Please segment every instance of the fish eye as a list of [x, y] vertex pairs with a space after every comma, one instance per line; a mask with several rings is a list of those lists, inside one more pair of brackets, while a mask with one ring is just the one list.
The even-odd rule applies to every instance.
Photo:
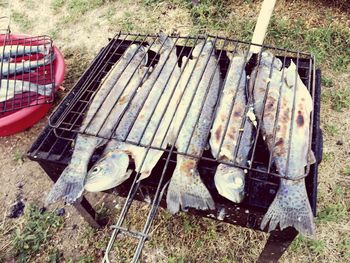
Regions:
[[97, 166], [93, 168], [92, 173], [98, 173], [101, 169], [101, 168]]

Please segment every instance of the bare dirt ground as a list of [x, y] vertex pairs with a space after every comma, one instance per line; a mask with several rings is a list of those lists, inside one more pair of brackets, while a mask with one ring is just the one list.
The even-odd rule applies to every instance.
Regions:
[[[299, 236], [282, 258], [281, 262], [350, 262], [350, 222], [349, 218], [350, 204], [350, 132], [349, 101], [350, 91], [349, 58], [347, 53], [341, 58], [345, 65], [342, 69], [334, 67], [330, 58], [332, 52], [338, 52], [336, 46], [345, 43], [333, 43], [334, 34], [341, 35], [343, 31], [331, 31], [334, 27], [349, 31], [350, 19], [350, 9], [344, 4], [330, 4], [326, 1], [299, 1], [279, 1], [275, 11], [276, 16], [267, 41], [271, 43], [290, 47], [300, 42], [300, 50], [308, 50], [309, 46], [302, 43], [315, 43], [319, 49], [312, 50], [321, 54], [321, 48], [325, 53], [325, 58], [319, 65], [323, 71], [324, 76], [321, 114], [324, 133], [324, 159], [320, 166], [319, 177], [319, 216], [317, 220], [317, 240], [310, 240]], [[236, 1], [232, 4], [221, 0], [227, 6], [222, 10], [210, 1], [200, 1], [208, 4], [201, 4], [194, 15], [192, 10], [182, 3], [192, 2], [179, 0], [167, 1], [147, 0], [128, 1], [96, 0], [91, 1], [79, 0], [51, 0], [33, 1], [15, 0], [6, 5], [0, 5], [0, 16], [11, 14], [11, 28], [14, 33], [20, 32], [35, 35], [47, 34], [52, 36], [55, 44], [60, 48], [66, 58], [67, 70], [64, 87], [69, 90], [94, 56], [107, 42], [107, 37], [111, 37], [119, 30], [145, 33], [156, 32], [161, 29], [168, 33], [193, 34], [203, 30], [210, 33], [249, 39], [259, 8], [260, 1]], [[154, 226], [150, 241], [144, 250], [142, 262], [254, 262], [269, 235], [225, 224], [181, 214], [173, 217], [161, 209]], [[0, 262], [10, 262], [18, 260], [13, 251], [13, 232], [27, 224], [24, 216], [14, 219], [7, 218], [15, 201], [21, 200], [28, 207], [31, 203], [41, 207], [43, 198], [47, 193], [52, 184], [38, 164], [27, 159], [25, 153], [47, 122], [46, 118], [28, 130], [0, 140]], [[72, 207], [65, 207], [64, 224], [39, 250], [27, 258], [27, 262], [98, 262], [111, 232], [108, 228], [96, 231], [91, 229], [82, 219]], [[117, 215], [123, 200], [100, 194], [89, 196], [102, 213], [106, 213], [112, 217]], [[128, 246], [133, 243], [122, 238], [114, 249], [115, 262], [127, 262], [131, 252]], [[131, 223], [140, 224], [146, 204], [138, 204], [132, 208]], [[318, 46], [319, 37], [302, 33], [315, 31], [330, 37], [324, 37]], [[299, 18], [303, 23], [299, 31], [286, 30], [294, 27]], [[345, 34], [347, 43], [345, 48], [350, 46], [350, 34]], [[66, 93], [59, 92], [56, 104]], [[63, 204], [57, 204], [49, 209], [62, 208]], [[221, 12], [227, 12], [227, 16], [223, 17]], [[340, 107], [340, 110], [334, 110], [335, 105]], [[335, 49], [327, 49], [328, 45]], [[110, 208], [107, 212], [104, 207]]]

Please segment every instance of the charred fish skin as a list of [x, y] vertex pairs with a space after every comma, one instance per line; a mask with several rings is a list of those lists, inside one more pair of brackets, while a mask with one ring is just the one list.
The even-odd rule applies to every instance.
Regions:
[[42, 85], [20, 80], [8, 80], [4, 79], [0, 81], [0, 102], [4, 102], [4, 101], [12, 99], [16, 94], [20, 94], [26, 92], [34, 92], [39, 94], [43, 96], [51, 96], [53, 91], [53, 85], [51, 84]]
[[[245, 58], [244, 54], [238, 54], [234, 55], [228, 52], [228, 56], [231, 61], [225, 84], [223, 88], [223, 93], [217, 111], [211, 132], [210, 141], [211, 149], [213, 156], [219, 160], [246, 165], [251, 147], [253, 143], [252, 138], [253, 127], [250, 121], [246, 118], [245, 113], [248, 106], [245, 94], [246, 81], [245, 62]], [[215, 185], [220, 195], [236, 203], [240, 203], [244, 197], [245, 174], [244, 169], [225, 164], [219, 164], [216, 171], [214, 178]], [[239, 145], [237, 145], [240, 137], [242, 123], [243, 125], [243, 131], [241, 136]], [[227, 128], [226, 133], [224, 132], [228, 121], [229, 122]], [[236, 157], [235, 152], [238, 146], [237, 155]]]
[[47, 45], [37, 45], [33, 46], [17, 45], [6, 45], [0, 47], [0, 60], [7, 60], [12, 57], [16, 57], [20, 56], [33, 54], [38, 53], [46, 55], [49, 53], [50, 47]]
[[34, 61], [28, 60], [21, 62], [1, 62], [0, 65], [0, 76], [2, 77], [6, 77], [10, 75], [16, 74], [18, 73], [29, 72], [39, 67], [47, 65], [53, 62], [55, 58], [55, 53], [53, 53], [43, 57], [42, 59]]
[[[151, 88], [152, 89], [134, 123], [132, 116], [126, 111], [126, 116], [117, 129], [116, 133], [117, 139], [123, 141], [128, 136], [126, 140], [137, 143], [140, 139], [142, 144], [147, 145], [151, 144], [159, 147], [166, 146], [167, 140], [165, 132], [171, 120], [172, 109], [168, 109], [177, 104], [180, 96], [180, 88], [176, 89], [171, 98], [170, 97], [180, 73], [180, 69], [177, 65], [177, 56], [173, 41], [161, 32], [156, 42], [151, 49], [160, 54], [160, 60], [148, 78], [142, 85], [140, 89], [143, 94], [137, 94], [134, 101], [139, 103], [130, 106], [128, 111], [132, 110], [135, 114], [139, 110], [144, 97]], [[144, 147], [138, 146], [131, 144], [113, 140], [107, 144], [101, 159], [96, 162], [94, 166], [89, 172], [86, 182], [89, 189], [97, 189], [100, 185], [104, 185], [104, 190], [110, 189], [119, 185], [129, 178], [130, 173], [126, 172], [128, 163], [127, 159], [129, 155], [134, 159], [136, 171], [141, 173], [139, 180], [146, 178], [151, 172], [163, 153], [163, 151], [151, 149], [148, 150]], [[116, 171], [108, 168], [109, 166], [124, 167]], [[162, 120], [162, 113], [167, 106], [168, 108]], [[159, 99], [155, 109], [153, 103]], [[155, 132], [155, 134], [152, 144], [151, 140]], [[91, 182], [90, 177], [96, 178]], [[111, 183], [104, 183], [108, 179]], [[129, 135], [126, 134], [131, 127]], [[122, 163], [119, 159], [125, 160]], [[156, 128], [159, 123], [158, 131]], [[164, 87], [164, 93], [161, 92]], [[118, 158], [113, 157], [114, 154]], [[171, 99], [169, 103], [166, 102]]]
[[[51, 190], [46, 199], [46, 205], [57, 201], [61, 199], [68, 203], [73, 203], [77, 201], [83, 193], [85, 180], [86, 178], [88, 164], [93, 153], [97, 147], [105, 143], [105, 139], [99, 137], [82, 134], [78, 134], [75, 142], [74, 151], [70, 162], [61, 175]], [[104, 91], [113, 88], [120, 88], [111, 81], [104, 81], [101, 85], [100, 90]], [[89, 111], [96, 111], [95, 105], [101, 103], [98, 92], [93, 100], [95, 100], [94, 107], [88, 109], [88, 112], [87, 116], [92, 116]], [[112, 75], [123, 70], [125, 63], [118, 63], [118, 67], [122, 67], [122, 69], [116, 68], [112, 68]], [[135, 47], [127, 50], [125, 56], [120, 59], [124, 60], [129, 57], [129, 52], [133, 52]], [[145, 52], [145, 49], [136, 49], [139, 52]], [[139, 61], [132, 62], [132, 55], [130, 63], [138, 63]], [[110, 74], [107, 78], [114, 79]], [[113, 125], [110, 123], [111, 132]], [[121, 157], [121, 161], [125, 160], [125, 158]], [[138, 70], [136, 74], [139, 74]]]
[[[293, 179], [304, 175], [304, 169], [309, 159], [309, 139], [310, 115], [313, 109], [312, 99], [310, 94], [298, 75], [294, 62], [285, 72], [284, 80], [280, 68], [274, 68], [269, 79], [269, 91], [267, 95], [265, 105], [255, 98], [264, 97], [268, 85], [263, 77], [266, 71], [270, 71], [271, 65], [268, 67], [269, 62], [265, 61], [266, 65], [262, 65], [259, 69], [255, 83], [254, 95], [255, 101], [255, 110], [260, 113], [264, 110], [263, 118], [259, 113], [258, 117], [262, 124], [262, 131], [267, 143], [269, 150], [272, 152], [273, 160], [279, 173], [283, 176]], [[275, 198], [264, 217], [261, 223], [261, 228], [264, 229], [269, 222], [268, 231], [272, 231], [279, 225], [281, 230], [291, 225], [302, 234], [313, 238], [315, 234], [315, 227], [313, 219], [313, 215], [307, 194], [304, 179], [294, 180], [281, 179], [280, 185]], [[294, 93], [295, 91], [295, 111], [293, 120], [293, 110]], [[277, 106], [280, 99], [280, 104], [279, 113], [277, 119]], [[277, 126], [275, 138], [274, 137], [274, 126], [276, 120]], [[265, 58], [272, 58], [273, 54], [267, 54]], [[287, 164], [289, 148], [290, 148], [289, 164]]]
[[[207, 145], [207, 139], [211, 127], [211, 119], [214, 113], [214, 109], [218, 95], [219, 89], [221, 84], [219, 68], [216, 67], [217, 63], [214, 50], [215, 47], [211, 41], [197, 45], [193, 51], [192, 56], [195, 59], [190, 59], [184, 69], [182, 79], [180, 79], [180, 85], [185, 85], [185, 91], [176, 113], [174, 125], [172, 127], [174, 135], [178, 134], [176, 142], [177, 151], [180, 153], [186, 153], [196, 156], [200, 156], [202, 152]], [[180, 208], [185, 209], [189, 207], [204, 210], [215, 208], [215, 203], [210, 193], [202, 181], [199, 173], [197, 169], [199, 159], [179, 154], [177, 156], [177, 163], [168, 188], [167, 197], [167, 208], [172, 213], [178, 212]], [[212, 82], [210, 84], [210, 78], [213, 76]], [[190, 74], [194, 68], [194, 74]], [[201, 75], [204, 69], [204, 73], [201, 77]], [[197, 84], [199, 84], [197, 90], [196, 89]], [[180, 126], [183, 121], [183, 127]], [[191, 100], [194, 93], [193, 101]]]

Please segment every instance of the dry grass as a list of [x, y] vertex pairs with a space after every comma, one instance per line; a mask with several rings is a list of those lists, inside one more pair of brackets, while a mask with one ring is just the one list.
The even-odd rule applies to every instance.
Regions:
[[[281, 262], [350, 262], [350, 225], [349, 220], [350, 198], [350, 176], [348, 172], [350, 160], [350, 143], [349, 92], [350, 32], [350, 11], [347, 1], [317, 1], [297, 0], [295, 1], [278, 1], [267, 39], [267, 43], [304, 51], [310, 50], [316, 54], [323, 72], [322, 117], [322, 127], [324, 131], [324, 159], [319, 170], [319, 194], [317, 228], [317, 239], [313, 241], [299, 236], [282, 258]], [[201, 33], [217, 34], [246, 40], [250, 39], [259, 8], [260, 1], [249, 0], [231, 1], [221, 1], [202, 0], [197, 7], [191, 8], [191, 0], [142, 0], [134, 1], [90, 0], [53, 0], [31, 1], [17, 0], [11, 1], [9, 9], [13, 15], [11, 25], [13, 32], [52, 35], [57, 46], [63, 51], [67, 64], [65, 87], [69, 89], [101, 47], [107, 43], [107, 36], [111, 36], [119, 30], [147, 33], [155, 32], [161, 29], [168, 33], [192, 34]], [[266, 234], [183, 214], [172, 217], [161, 209], [154, 224], [151, 238], [143, 253], [143, 262], [253, 262], [257, 257], [267, 237]], [[68, 262], [94, 262], [100, 258], [110, 234], [109, 228], [97, 231], [87, 227], [71, 208], [65, 217], [65, 227], [57, 232], [46, 248], [33, 258], [32, 262], [60, 262], [64, 259]], [[9, 163], [5, 168], [13, 169], [17, 179], [7, 179], [5, 173], [0, 175], [10, 188], [19, 180], [23, 180], [31, 186], [23, 189], [29, 201], [37, 203], [42, 197], [38, 193], [40, 179], [46, 187], [50, 186], [43, 173], [36, 165], [25, 160], [23, 164], [18, 165], [18, 149], [23, 153], [45, 122], [43, 122], [29, 133], [14, 136], [9, 139], [0, 139], [1, 149], [9, 155], [1, 157], [0, 163]], [[23, 219], [11, 220], [5, 218], [1, 223], [0, 248], [0, 261], [9, 262], [11, 256], [1, 254], [4, 247], [11, 252], [10, 232], [20, 224], [24, 224]], [[135, 243], [123, 237], [116, 244], [113, 255], [119, 262], [126, 262], [132, 255], [131, 245]], [[132, 208], [128, 222], [136, 227], [142, 227], [142, 218], [140, 211], [147, 210], [146, 204], [138, 204]], [[10, 194], [4, 197], [6, 207], [13, 201], [14, 195]], [[107, 202], [103, 196], [97, 196], [112, 208], [116, 203]], [[110, 213], [116, 216], [118, 210], [112, 209]], [[1, 214], [6, 214], [7, 208], [1, 208]], [[6, 9], [1, 8], [0, 15]]]

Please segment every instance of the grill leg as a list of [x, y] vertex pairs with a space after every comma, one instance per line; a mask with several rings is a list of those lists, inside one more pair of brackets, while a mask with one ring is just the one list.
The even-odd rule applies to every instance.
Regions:
[[[73, 205], [84, 219], [93, 227], [98, 228], [102, 226], [95, 220], [96, 213], [92, 206], [91, 205], [85, 197], [82, 197], [81, 201], [74, 204]], [[56, 182], [64, 169], [64, 166], [52, 165], [46, 162], [39, 162], [39, 164], [51, 179], [52, 181]]]
[[294, 228], [288, 227], [290, 228], [287, 228], [282, 231], [272, 231], [266, 243], [264, 248], [259, 257], [257, 261], [257, 263], [270, 263], [277, 262], [289, 246], [293, 240], [294, 240], [298, 233]]

